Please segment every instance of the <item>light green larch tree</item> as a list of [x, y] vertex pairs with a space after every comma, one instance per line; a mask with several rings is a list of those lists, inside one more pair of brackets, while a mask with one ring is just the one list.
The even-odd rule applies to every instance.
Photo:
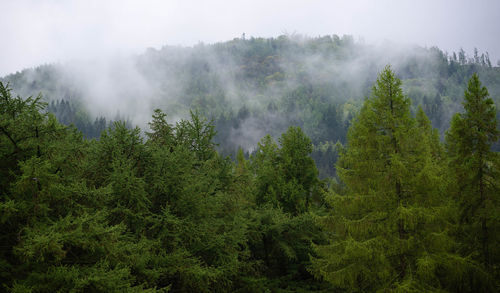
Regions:
[[347, 146], [341, 154], [337, 166], [339, 176], [346, 189], [340, 194], [333, 193], [327, 198], [332, 210], [328, 215], [319, 219], [325, 229], [333, 234], [330, 244], [316, 246], [317, 257], [313, 257], [311, 270], [315, 275], [328, 281], [337, 288], [353, 292], [382, 291], [399, 291], [403, 292], [442, 289], [449, 286], [453, 269], [460, 260], [456, 260], [451, 253], [454, 243], [446, 232], [451, 207], [441, 185], [444, 173], [439, 162], [439, 144], [423, 111], [419, 111], [417, 120], [410, 114], [410, 100], [402, 92], [401, 83], [390, 67], [386, 67], [376, 81], [370, 98], [366, 100], [359, 114], [349, 129]]
[[[489, 283], [493, 283], [499, 278], [500, 242], [500, 205], [499, 154], [490, 150], [499, 137], [497, 126], [495, 107], [486, 87], [482, 86], [477, 74], [473, 74], [465, 92], [465, 100], [463, 104], [465, 112], [456, 114], [452, 119], [450, 128], [446, 135], [446, 145], [454, 181], [452, 194], [454, 194], [459, 205], [459, 224], [458, 238], [462, 245], [460, 251], [462, 255], [477, 262], [488, 277]], [[469, 285], [473, 289], [478, 290], [477, 284], [485, 284], [485, 280], [478, 280]], [[486, 287], [483, 291], [490, 291], [491, 287]]]

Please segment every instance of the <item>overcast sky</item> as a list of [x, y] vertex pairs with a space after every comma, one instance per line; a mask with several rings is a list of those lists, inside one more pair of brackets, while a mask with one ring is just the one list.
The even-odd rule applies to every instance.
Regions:
[[185, 0], [173, 1], [84, 0], [80, 1], [46, 0], [0, 0], [0, 25], [1, 31], [0, 54], [0, 76], [26, 68], [46, 63], [80, 59], [141, 53], [148, 47], [159, 48], [164, 45], [192, 45], [199, 42], [210, 43], [229, 40], [246, 33], [247, 37], [274, 37], [284, 34], [296, 33], [309, 36], [349, 34], [368, 43], [387, 40], [399, 43], [439, 47], [450, 52], [456, 51], [461, 47], [470, 54], [476, 46], [481, 52], [488, 51], [494, 65], [500, 57], [500, 0], [446, 0], [340, 1], [252, 0], [247, 1], [231, 0], [224, 1], [218, 0], [197, 1]]

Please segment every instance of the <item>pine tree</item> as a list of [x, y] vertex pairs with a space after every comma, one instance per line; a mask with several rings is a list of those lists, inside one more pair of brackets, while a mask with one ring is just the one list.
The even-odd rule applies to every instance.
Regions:
[[463, 103], [465, 112], [456, 114], [452, 120], [450, 128], [446, 136], [447, 150], [450, 160], [450, 165], [455, 177], [456, 187], [455, 191], [460, 207], [460, 220], [459, 239], [464, 243], [461, 252], [465, 255], [479, 262], [489, 274], [491, 278], [498, 278], [499, 269], [500, 251], [498, 243], [500, 243], [500, 224], [498, 216], [500, 212], [499, 198], [500, 194], [499, 182], [500, 175], [498, 167], [499, 154], [491, 151], [491, 146], [499, 139], [499, 132], [497, 128], [496, 113], [493, 100], [489, 96], [488, 90], [482, 86], [477, 74], [473, 74], [464, 93], [465, 99]]
[[332, 208], [331, 214], [320, 220], [325, 228], [333, 233], [332, 244], [315, 247], [319, 257], [313, 259], [311, 270], [316, 276], [324, 278], [335, 286], [350, 291], [398, 290], [403, 291], [437, 289], [447, 285], [439, 279], [437, 272], [443, 275], [449, 275], [455, 264], [448, 252], [453, 243], [444, 230], [447, 224], [448, 202], [439, 188], [441, 179], [439, 166], [432, 155], [430, 123], [424, 113], [420, 112], [418, 122], [410, 114], [410, 101], [402, 92], [400, 80], [395, 76], [390, 67], [386, 67], [377, 80], [370, 99], [366, 100], [360, 114], [349, 129], [347, 149], [341, 153], [337, 167], [340, 179], [346, 184], [345, 195], [333, 194], [327, 199]]
[[255, 174], [256, 196], [255, 200], [258, 205], [262, 205], [266, 203], [269, 203], [275, 206], [279, 206], [279, 199], [281, 198], [282, 188], [284, 184], [283, 179], [279, 165], [279, 150], [278, 146], [274, 140], [270, 135], [265, 135], [258, 144], [258, 148], [251, 158], [252, 168]]
[[310, 155], [312, 152], [312, 145], [311, 141], [303, 132], [300, 127], [291, 127], [283, 134], [279, 140], [281, 147], [279, 151], [279, 160], [285, 181], [285, 188], [286, 192], [282, 195], [281, 202], [284, 210], [289, 211], [295, 214], [307, 211], [311, 203], [312, 194], [315, 188], [319, 183], [317, 178], [318, 172], [314, 161]]
[[314, 193], [319, 186], [318, 173], [316, 166], [310, 155], [312, 151], [312, 146], [311, 141], [302, 131], [300, 127], [291, 127], [279, 138], [280, 148], [274, 141], [270, 135], [265, 136], [259, 143], [259, 147], [256, 153], [251, 157], [256, 178], [257, 191], [256, 200], [257, 204], [271, 203], [276, 207], [280, 206], [284, 211], [296, 215], [307, 211], [311, 203]]

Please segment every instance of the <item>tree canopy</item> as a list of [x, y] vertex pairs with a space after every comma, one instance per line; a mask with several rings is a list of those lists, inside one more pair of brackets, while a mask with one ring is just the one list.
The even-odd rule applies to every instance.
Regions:
[[[394, 291], [494, 292], [499, 290], [499, 232], [500, 158], [495, 148], [499, 137], [496, 103], [474, 73], [464, 94], [463, 110], [453, 117], [443, 145], [435, 120], [427, 116], [442, 113], [441, 95], [413, 107], [411, 88], [400, 79], [392, 67], [387, 66], [379, 74], [368, 96], [361, 105], [352, 100], [342, 104], [327, 102], [321, 89], [303, 85], [290, 92], [285, 100], [269, 100], [262, 111], [242, 105], [236, 115], [223, 111], [210, 119], [203, 107], [190, 110], [185, 119], [171, 119], [167, 111], [154, 109], [148, 130], [130, 126], [130, 121], [96, 119], [94, 124], [70, 102], [44, 103], [42, 97], [16, 97], [9, 86], [0, 81], [0, 268], [0, 291], [15, 292], [347, 292]], [[266, 123], [284, 108], [290, 116], [278, 136], [264, 134], [254, 150], [239, 148], [233, 160], [219, 143], [236, 138], [222, 131], [240, 129], [251, 123]], [[275, 73], [279, 68], [276, 58], [268, 58], [248, 68], [242, 69], [246, 77], [262, 85], [281, 82], [285, 77]], [[273, 52], [275, 46], [291, 46], [285, 38], [265, 45], [256, 39], [240, 58], [247, 60]], [[202, 104], [211, 102], [202, 98], [206, 71], [194, 83], [190, 97]], [[320, 41], [333, 51], [348, 45], [348, 39]], [[200, 70], [196, 62], [187, 66], [193, 74]], [[72, 115], [83, 124], [66, 125]], [[262, 81], [259, 74], [263, 69], [272, 76]], [[469, 66], [467, 61], [452, 60], [450, 64]], [[239, 40], [229, 46], [244, 46]], [[82, 125], [89, 131], [85, 134], [79, 131]], [[285, 127], [289, 121], [296, 121], [296, 125]], [[306, 107], [305, 112], [298, 112], [296, 107]], [[403, 75], [415, 74], [409, 68]]]

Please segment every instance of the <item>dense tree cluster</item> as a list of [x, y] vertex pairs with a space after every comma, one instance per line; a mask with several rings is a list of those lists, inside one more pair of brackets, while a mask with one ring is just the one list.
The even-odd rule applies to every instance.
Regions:
[[319, 256], [313, 258], [312, 270], [316, 276], [321, 277], [343, 290], [356, 292], [386, 290], [402, 292], [444, 290], [454, 292], [491, 292], [497, 289], [498, 268], [494, 268], [495, 258], [495, 232], [498, 227], [498, 201], [499, 197], [498, 178], [491, 175], [498, 171], [498, 154], [491, 151], [491, 144], [498, 139], [493, 105], [486, 90], [479, 82], [477, 75], [473, 76], [465, 93], [464, 114], [457, 114], [448, 135], [446, 153], [436, 132], [421, 107], [414, 118], [410, 113], [410, 100], [402, 93], [401, 82], [388, 67], [380, 75], [372, 91], [371, 98], [367, 100], [349, 130], [347, 146], [340, 155], [337, 171], [345, 187], [326, 197], [332, 211], [319, 219], [323, 227], [334, 233], [330, 244], [314, 246]]
[[[113, 121], [107, 121], [105, 117], [98, 117], [92, 122], [90, 117], [83, 109], [83, 107], [74, 105], [69, 100], [58, 100], [56, 101], [51, 101], [47, 106], [46, 110], [55, 115], [55, 116], [59, 122], [65, 125], [69, 125], [73, 124], [77, 129], [81, 131], [85, 138], [91, 139], [94, 138], [99, 138], [101, 134], [108, 126], [113, 125]], [[130, 122], [126, 122], [127, 126], [130, 126]], [[121, 120], [118, 116], [116, 120]]]
[[[280, 147], [269, 136], [249, 162], [242, 155], [237, 164], [217, 154], [213, 140], [215, 127], [193, 111], [190, 120], [183, 120], [173, 125], [167, 123], [166, 114], [158, 110], [154, 114], [145, 138], [138, 128], [132, 129], [118, 121], [103, 131], [98, 140], [85, 140], [76, 128], [60, 125], [53, 115], [44, 111], [45, 105], [37, 98], [13, 97], [10, 89], [0, 83], [1, 105], [0, 143], [1, 175], [1, 264], [0, 278], [3, 290], [19, 292], [74, 291], [162, 291], [193, 292], [234, 291], [253, 292], [273, 288], [324, 288], [326, 284], [313, 279], [307, 268], [312, 241], [325, 241], [325, 237], [315, 223], [309, 211], [320, 204], [322, 186], [317, 179], [317, 170], [309, 155], [312, 150], [311, 142], [299, 128], [291, 128], [280, 137]], [[268, 182], [267, 174], [271, 173], [275, 181]]]
[[[352, 121], [345, 139], [340, 133], [347, 127], [335, 105], [321, 108], [314, 134], [309, 138], [299, 125], [290, 127], [276, 140], [270, 135], [264, 136], [251, 154], [239, 148], [234, 161], [218, 152], [215, 140], [220, 121], [209, 121], [198, 111], [190, 111], [190, 118], [169, 124], [166, 113], [156, 109], [145, 133], [120, 121], [107, 125], [96, 139], [87, 139], [74, 127], [60, 124], [40, 98], [13, 96], [11, 89], [0, 82], [0, 280], [2, 290], [17, 292], [156, 292], [322, 292], [413, 291], [492, 292], [500, 290], [499, 235], [500, 156], [492, 148], [499, 138], [494, 103], [475, 73], [469, 81], [463, 104], [464, 110], [453, 117], [444, 145], [425, 112], [439, 111], [427, 103], [412, 114], [411, 100], [404, 92], [403, 83], [389, 66], [378, 75], [370, 95]], [[324, 161], [338, 154], [339, 158], [332, 178], [321, 181], [313, 155]], [[67, 101], [47, 106], [61, 119], [76, 113]], [[230, 123], [238, 123], [255, 114], [243, 107]], [[319, 139], [326, 136], [334, 137], [345, 145]], [[271, 102], [267, 109], [270, 116], [276, 109]], [[270, 72], [274, 70], [272, 60], [267, 60]]]

